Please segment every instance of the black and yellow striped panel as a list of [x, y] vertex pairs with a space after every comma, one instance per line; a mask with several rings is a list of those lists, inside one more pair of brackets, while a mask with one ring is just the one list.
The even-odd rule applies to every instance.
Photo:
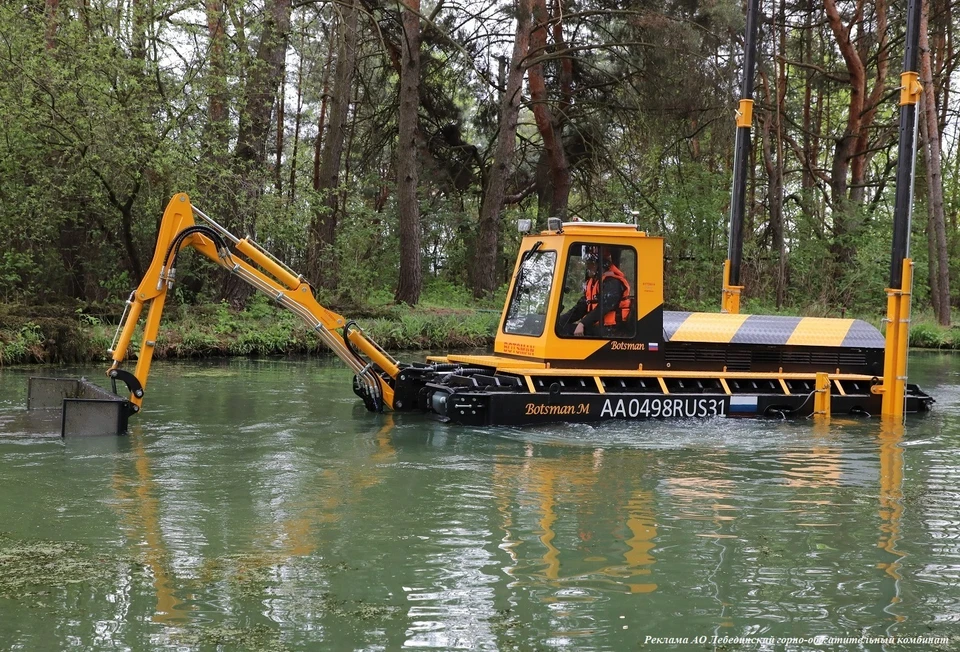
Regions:
[[772, 345], [787, 345], [856, 348], [884, 348], [884, 338], [876, 328], [863, 320], [802, 317], [664, 311], [664, 341]]

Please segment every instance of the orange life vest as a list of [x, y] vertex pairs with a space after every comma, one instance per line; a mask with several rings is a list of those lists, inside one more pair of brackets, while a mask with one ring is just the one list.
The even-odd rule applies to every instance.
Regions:
[[[619, 306], [622, 320], [627, 320], [630, 312], [630, 285], [623, 273], [615, 265], [611, 265], [603, 274], [600, 280], [593, 278], [588, 279], [585, 291], [588, 312], [595, 310], [599, 303], [600, 292], [603, 279], [613, 277], [620, 281], [624, 288]], [[606, 326], [612, 326], [617, 324], [617, 308], [604, 314], [601, 322]]]

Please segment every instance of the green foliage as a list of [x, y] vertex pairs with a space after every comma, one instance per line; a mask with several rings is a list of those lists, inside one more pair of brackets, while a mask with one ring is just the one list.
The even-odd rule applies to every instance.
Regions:
[[35, 267], [29, 255], [13, 251], [6, 251], [0, 257], [0, 293], [0, 300], [11, 300], [15, 291], [28, 292], [30, 287], [23, 287], [24, 282], [29, 279]]
[[[68, 297], [99, 300], [130, 289], [116, 287], [127, 270], [121, 234], [129, 234], [132, 247], [149, 249], [156, 221], [154, 192], [167, 194], [166, 182], [182, 185], [178, 175], [190, 169], [181, 155], [187, 151], [174, 140], [179, 128], [178, 115], [190, 105], [189, 97], [180, 93], [183, 85], [162, 69], [149, 70], [150, 64], [131, 57], [107, 31], [86, 22], [65, 17], [58, 22], [54, 41], [47, 40], [44, 16], [7, 3], [0, 8], [0, 113], [0, 138], [4, 143], [0, 157], [0, 228], [17, 256], [4, 255], [0, 264], [5, 300], [27, 298], [51, 301]], [[104, 21], [111, 12], [122, 12], [119, 7], [105, 7]], [[168, 92], [178, 96], [172, 104], [165, 97]]]
[[6, 333], [0, 334], [0, 365], [39, 361], [43, 359], [41, 352], [44, 338], [39, 325], [29, 322], [12, 333]]
[[421, 295], [421, 304], [424, 306], [442, 308], [460, 308], [471, 305], [474, 300], [468, 288], [443, 279], [429, 279]]
[[290, 313], [273, 306], [266, 297], [255, 296], [242, 311], [237, 311], [224, 301], [210, 308], [187, 307], [179, 320], [162, 325], [155, 354], [158, 358], [169, 357], [201, 357], [221, 355], [274, 355], [305, 351], [309, 349], [302, 324]]
[[838, 303], [857, 313], [881, 310], [885, 308], [885, 289], [889, 284], [891, 246], [889, 234], [892, 228], [889, 223], [882, 226], [873, 223], [860, 229], [861, 235], [857, 238], [856, 258], [852, 265], [841, 269], [840, 280], [836, 283]]
[[912, 317], [912, 321], [909, 334], [910, 347], [936, 349], [960, 349], [960, 326], [945, 327], [938, 324], [932, 312], [918, 312], [914, 311]]
[[202, 357], [216, 355], [222, 355], [226, 353], [226, 348], [221, 345], [221, 341], [213, 332], [205, 328], [189, 326], [179, 333], [177, 337], [172, 337], [164, 330], [158, 335], [157, 357]]
[[104, 291], [107, 297], [115, 300], [124, 297], [125, 293], [128, 293], [134, 284], [131, 280], [128, 270], [121, 270], [118, 274], [100, 280], [99, 285]]
[[348, 210], [341, 221], [336, 245], [339, 268], [339, 296], [342, 300], [361, 305], [368, 302], [372, 292], [379, 290], [391, 293], [397, 277], [396, 273], [384, 274], [385, 270], [399, 270], [399, 241], [397, 235], [398, 216], [393, 205], [383, 212], [378, 212], [362, 202], [351, 202]]
[[724, 209], [730, 194], [725, 190], [729, 182], [725, 174], [718, 173], [702, 165], [685, 165], [673, 170], [677, 183], [661, 196], [668, 219], [668, 230], [665, 234], [665, 299], [669, 304], [679, 306], [693, 306], [705, 302], [714, 306], [719, 305], [722, 265], [726, 252], [720, 245], [725, 241], [726, 221]]
[[930, 348], [934, 349], [949, 348], [953, 348], [953, 339], [949, 330], [932, 323], [926, 323], [922, 322], [913, 325], [910, 331], [910, 346], [921, 348]]
[[404, 308], [397, 319], [378, 318], [364, 324], [365, 332], [387, 350], [428, 350], [442, 352], [452, 350], [485, 346], [491, 343], [499, 321], [499, 312], [433, 309], [429, 310]]
[[833, 265], [828, 241], [813, 239], [804, 246], [792, 251], [789, 259], [790, 287], [789, 300], [792, 305], [803, 306], [810, 316], [825, 316], [836, 302], [836, 298], [832, 292]]
[[[299, 3], [293, 13], [290, 43], [305, 75], [288, 70], [285, 97], [297, 96], [301, 105], [286, 104], [281, 139], [272, 131], [256, 164], [235, 157], [245, 90], [264, 70], [255, 57], [263, 23], [261, 4], [240, 3], [226, 22], [222, 68], [216, 67], [205, 26], [194, 21], [192, 3], [162, 3], [165, 20], [151, 22], [142, 52], [133, 47], [133, 3], [106, 2], [87, 13], [60, 3], [58, 21], [24, 3], [0, 3], [0, 233], [0, 302], [121, 304], [150, 262], [159, 218], [170, 194], [190, 191], [197, 205], [241, 237], [249, 235], [297, 271], [305, 272], [312, 227], [326, 198], [313, 189], [314, 142], [322, 104], [330, 99], [325, 56], [336, 49], [338, 7], [328, 3]], [[722, 0], [663, 7], [641, 2], [627, 14], [587, 3], [561, 26], [574, 60], [574, 79], [565, 91], [558, 61], [545, 61], [548, 97], [574, 174], [568, 214], [592, 220], [637, 220], [641, 227], [666, 239], [666, 300], [670, 307], [715, 310], [720, 301], [721, 265], [726, 255], [733, 123], [730, 118], [740, 58], [729, 54], [729, 36], [743, 29], [741, 4]], [[822, 25], [822, 9], [789, 13], [784, 53], [769, 30], [761, 30], [760, 60], [788, 60], [786, 130], [773, 147], [785, 170], [784, 272], [770, 233], [768, 179], [762, 147], [774, 103], [758, 88], [744, 245], [745, 300], [772, 307], [782, 279], [787, 312], [824, 315], [881, 310], [889, 260], [892, 153], [896, 103], [882, 102], [869, 132], [869, 159], [862, 199], [831, 197], [831, 145], [846, 126], [849, 87], [835, 71], [844, 68], [828, 30], [792, 29], [803, 19]], [[490, 90], [497, 73], [477, 64], [505, 45], [468, 33], [458, 7], [444, 6], [435, 13], [436, 34], [425, 34], [419, 154], [424, 307], [501, 309], [519, 240], [512, 223], [520, 215], [544, 222], [546, 163], [541, 136], [525, 105], [506, 192], [522, 199], [504, 206], [495, 274], [501, 290], [477, 304], [468, 290], [479, 212], [499, 124], [499, 94]], [[348, 314], [390, 314], [400, 264], [395, 194], [396, 170], [396, 73], [384, 44], [392, 33], [362, 34], [340, 179], [340, 215], [335, 244], [337, 287], [316, 292], [321, 303], [342, 305]], [[268, 301], [244, 317], [217, 306], [208, 329], [181, 322], [182, 333], [165, 332], [160, 339], [181, 352], [281, 351], [294, 328], [283, 320], [246, 332], [248, 324], [267, 319]], [[198, 310], [227, 298], [236, 307], [249, 298], [203, 257], [187, 253], [179, 258], [173, 312]], [[925, 232], [915, 216], [916, 304], [928, 301]], [[447, 326], [410, 320], [399, 325], [396, 341], [430, 341]], [[960, 212], [960, 169], [949, 157], [943, 172], [948, 216]], [[28, 359], [33, 344], [16, 329], [4, 328], [6, 358]], [[950, 223], [948, 247], [952, 278], [960, 278], [960, 232]], [[509, 33], [514, 15], [508, 10], [485, 27], [492, 35]], [[99, 334], [76, 352], [58, 351], [55, 356], [85, 356], [104, 339]], [[226, 124], [212, 124], [209, 113], [214, 99], [223, 103]], [[867, 62], [877, 61], [876, 39], [863, 45]], [[812, 161], [798, 161], [800, 148], [815, 147]], [[803, 104], [808, 81], [817, 100]], [[868, 85], [873, 84], [874, 63], [867, 64]], [[612, 42], [643, 44], [625, 50]]]

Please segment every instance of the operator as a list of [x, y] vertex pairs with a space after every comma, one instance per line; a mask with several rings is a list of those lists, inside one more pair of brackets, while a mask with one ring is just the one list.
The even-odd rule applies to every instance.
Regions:
[[[602, 248], [599, 257], [595, 250], [584, 256], [587, 279], [583, 296], [575, 306], [561, 316], [558, 321], [558, 329], [561, 334], [579, 336], [589, 335], [594, 336], [605, 334], [612, 335], [617, 325], [627, 320], [630, 312], [630, 285], [622, 271], [613, 263], [612, 254], [607, 248]], [[598, 274], [598, 257], [602, 262], [603, 270], [602, 274]]]

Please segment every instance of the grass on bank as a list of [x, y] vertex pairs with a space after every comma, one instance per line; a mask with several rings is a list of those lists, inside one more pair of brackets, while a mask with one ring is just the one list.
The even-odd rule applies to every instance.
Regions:
[[[243, 310], [235, 310], [225, 302], [200, 306], [167, 303], [154, 352], [155, 359], [247, 355], [328, 354], [327, 348], [294, 314], [278, 307], [261, 295], [255, 295]], [[451, 350], [482, 347], [491, 344], [501, 311], [453, 292], [454, 299], [463, 299], [468, 308], [451, 307], [452, 299], [435, 289], [425, 294], [422, 303], [415, 307], [394, 304], [386, 295], [364, 305], [333, 306], [336, 311], [356, 320], [366, 333], [388, 352], [407, 350]], [[21, 304], [0, 304], [0, 365], [31, 363], [68, 363], [106, 360], [121, 314], [87, 306], [29, 306]], [[140, 333], [138, 329], [130, 348], [133, 352], [139, 348]]]
[[[279, 308], [260, 295], [253, 297], [244, 310], [234, 310], [225, 303], [198, 306], [167, 303], [155, 351], [156, 359], [244, 355], [327, 354], [327, 348], [291, 313]], [[391, 296], [375, 296], [364, 305], [334, 305], [338, 312], [356, 320], [366, 333], [388, 352], [408, 350], [452, 351], [491, 345], [503, 306], [503, 295], [478, 304], [465, 289], [441, 284], [427, 288], [418, 307], [393, 304]], [[21, 304], [0, 304], [0, 365], [31, 363], [68, 363], [106, 360], [121, 314], [87, 306], [28, 306]], [[934, 349], [960, 349], [960, 326], [941, 327], [929, 312], [915, 311], [910, 333], [911, 347]], [[747, 303], [744, 312], [755, 314], [773, 314], [759, 306]], [[883, 329], [880, 315], [861, 317]], [[139, 332], [130, 350], [139, 348]], [[841, 316], [817, 313], [813, 316]]]

